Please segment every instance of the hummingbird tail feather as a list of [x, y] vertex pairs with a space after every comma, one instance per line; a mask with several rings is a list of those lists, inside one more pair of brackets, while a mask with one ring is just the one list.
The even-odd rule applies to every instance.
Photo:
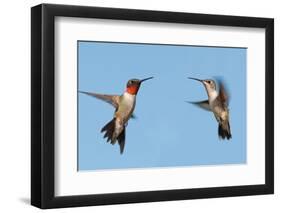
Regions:
[[229, 140], [232, 136], [231, 134], [229, 122], [228, 121], [224, 121], [226, 122], [219, 123], [218, 130], [218, 134], [220, 138], [225, 139], [225, 138]]
[[117, 138], [118, 143], [120, 147], [120, 154], [123, 154], [124, 149], [125, 145], [125, 126], [122, 132], [121, 132]]
[[109, 140], [111, 144], [115, 144], [116, 140], [116, 138], [114, 138], [115, 122], [115, 118], [114, 118], [104, 126], [101, 130], [101, 132], [105, 132], [104, 137], [105, 138], [107, 138], [107, 142], [109, 142]]
[[116, 122], [116, 118], [114, 118], [104, 126], [101, 130], [101, 132], [105, 132], [104, 137], [105, 138], [107, 138], [107, 142], [110, 142], [113, 146], [117, 140], [120, 147], [120, 154], [122, 154], [124, 150], [125, 144], [125, 126], [123, 129], [123, 126], [120, 134], [119, 134], [115, 132]]

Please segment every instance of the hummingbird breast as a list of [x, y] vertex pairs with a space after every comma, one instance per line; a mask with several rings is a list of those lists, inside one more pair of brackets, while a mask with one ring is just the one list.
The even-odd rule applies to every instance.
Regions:
[[123, 121], [123, 125], [124, 123], [125, 125], [131, 116], [134, 110], [136, 102], [136, 95], [134, 95], [130, 94], [126, 92], [121, 96], [119, 106], [116, 112], [115, 113], [115, 117], [116, 117]]

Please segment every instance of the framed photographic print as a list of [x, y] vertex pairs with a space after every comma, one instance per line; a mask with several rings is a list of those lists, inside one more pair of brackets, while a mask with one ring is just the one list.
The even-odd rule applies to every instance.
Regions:
[[31, 28], [32, 49], [31, 77], [32, 87], [31, 194], [31, 204], [41, 208], [51, 208], [145, 202], [249, 195], [270, 194], [274, 192], [274, 36], [274, 20], [269, 18], [261, 18], [122, 9], [44, 4], [31, 8]]

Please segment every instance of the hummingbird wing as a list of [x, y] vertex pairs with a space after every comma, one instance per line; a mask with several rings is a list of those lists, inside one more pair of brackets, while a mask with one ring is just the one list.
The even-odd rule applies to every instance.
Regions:
[[195, 102], [187, 102], [193, 104], [196, 106], [208, 111], [211, 111], [209, 104], [209, 101], [207, 100], [203, 100], [205, 101]]
[[90, 92], [78, 91], [81, 93], [91, 96], [106, 102], [110, 104], [116, 108], [118, 108], [119, 104], [119, 97], [121, 96], [117, 95], [109, 95], [101, 94]]
[[229, 100], [229, 93], [228, 93], [226, 88], [225, 87], [223, 82], [221, 81], [223, 80], [217, 79], [219, 87], [219, 91], [218, 98], [220, 101], [222, 103], [227, 106], [228, 106]]

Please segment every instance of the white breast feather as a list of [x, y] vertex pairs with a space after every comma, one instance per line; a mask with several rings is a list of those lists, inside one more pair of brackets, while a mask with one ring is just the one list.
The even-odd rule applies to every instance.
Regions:
[[214, 91], [209, 92], [209, 101], [211, 102], [215, 100], [217, 98], [218, 94], [216, 90], [212, 90]]
[[136, 97], [136, 95], [133, 95], [129, 93], [125, 92], [123, 96], [125, 102], [128, 108], [133, 108], [135, 103]]

